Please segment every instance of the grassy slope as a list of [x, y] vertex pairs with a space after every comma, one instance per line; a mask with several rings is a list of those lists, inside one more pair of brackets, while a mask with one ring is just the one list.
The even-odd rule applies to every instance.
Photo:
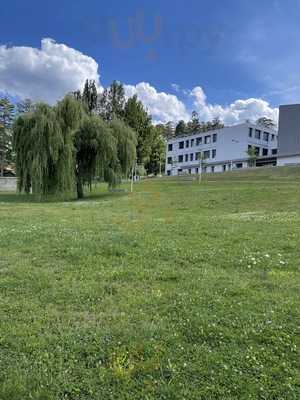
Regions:
[[234, 399], [300, 399], [299, 362], [299, 325], [300, 193], [300, 170], [294, 167], [208, 176], [202, 185], [182, 179], [150, 180], [137, 185], [135, 194], [95, 194], [84, 202], [48, 203], [31, 203], [22, 197], [0, 194], [0, 399], [28, 399]]

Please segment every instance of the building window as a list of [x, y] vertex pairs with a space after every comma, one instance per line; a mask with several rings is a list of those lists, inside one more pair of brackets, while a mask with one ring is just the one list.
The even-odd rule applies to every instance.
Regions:
[[272, 149], [272, 155], [277, 155], [278, 151], [277, 149]]
[[198, 167], [195, 169], [195, 173], [198, 174], [199, 172], [199, 168]]
[[188, 173], [191, 174], [191, 169], [190, 170], [189, 168]]
[[214, 173], [215, 171], [215, 167], [213, 165], [211, 168], [211, 172]]
[[205, 144], [210, 144], [211, 142], [211, 136], [209, 135], [207, 136], [205, 136], [205, 141], [204, 139]]
[[173, 149], [173, 144], [168, 144], [168, 150], [170, 153]]
[[171, 175], [171, 171], [169, 169], [167, 172], [168, 177], [169, 176]]
[[186, 140], [186, 148], [190, 147], [189, 146], [189, 140]]
[[261, 139], [261, 131], [257, 129], [255, 131], [255, 138], [257, 139]]
[[263, 135], [263, 140], [268, 142], [269, 140], [269, 133], [268, 132], [264, 132]]
[[243, 163], [236, 163], [235, 165], [237, 169], [243, 168]]
[[275, 139], [275, 135], [273, 133], [271, 136], [271, 140], [274, 141]]
[[226, 164], [224, 164], [223, 167], [223, 172], [227, 171], [226, 170]]
[[213, 134], [213, 141], [214, 143], [217, 142], [217, 134]]
[[198, 147], [201, 143], [202, 145], [202, 137], [198, 137], [196, 140], [196, 144]]
[[194, 154], [190, 154], [190, 161], [193, 161], [194, 159]]
[[197, 152], [195, 155], [195, 160], [200, 160], [201, 152]]
[[255, 147], [255, 151], [257, 156], [261, 155], [260, 154], [260, 148], [259, 147]]
[[183, 161], [183, 155], [179, 155], [178, 160], [179, 163], [182, 163]]
[[216, 156], [216, 149], [213, 149], [212, 152], [212, 158], [215, 158]]
[[264, 156], [268, 156], [268, 149], [267, 148], [263, 148], [262, 151], [262, 155]]
[[253, 128], [249, 128], [249, 137], [252, 137], [253, 133]]
[[209, 159], [210, 157], [210, 151], [208, 150], [209, 151], [204, 151], [204, 159]]
[[172, 164], [172, 157], [168, 157], [167, 162], [167, 164]]
[[186, 154], [185, 157], [185, 162], [188, 162], [188, 154]]
[[179, 149], [183, 149], [184, 147], [184, 141], [180, 141], [182, 142], [179, 142]]
[[194, 139], [191, 139], [191, 147], [195, 146], [194, 145]]

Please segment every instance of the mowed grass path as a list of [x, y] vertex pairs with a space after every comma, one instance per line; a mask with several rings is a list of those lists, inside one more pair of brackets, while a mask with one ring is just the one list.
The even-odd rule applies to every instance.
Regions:
[[106, 399], [185, 399], [189, 400], [232, 399], [300, 399], [299, 355], [300, 257], [300, 168], [278, 168], [205, 176], [203, 184], [183, 179], [153, 179], [137, 184], [133, 194], [96, 192], [83, 201], [36, 203], [21, 196], [0, 193], [0, 398], [5, 400], [54, 399], [83, 400]]

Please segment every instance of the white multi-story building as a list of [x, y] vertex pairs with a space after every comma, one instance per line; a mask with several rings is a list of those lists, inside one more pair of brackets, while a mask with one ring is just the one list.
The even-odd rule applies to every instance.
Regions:
[[204, 172], [221, 172], [234, 169], [249, 167], [250, 158], [247, 153], [250, 147], [255, 148], [257, 156], [256, 161], [256, 165], [276, 165], [277, 145], [277, 132], [269, 128], [249, 123], [245, 123], [237, 125], [223, 128], [206, 132], [200, 132], [170, 139], [167, 143], [166, 154], [166, 175], [197, 174], [199, 170], [200, 158], [205, 159], [202, 162]]

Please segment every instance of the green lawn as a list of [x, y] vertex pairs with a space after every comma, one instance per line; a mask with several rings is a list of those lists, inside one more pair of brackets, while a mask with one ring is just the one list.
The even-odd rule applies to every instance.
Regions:
[[95, 192], [83, 201], [37, 203], [23, 196], [0, 193], [0, 398], [6, 400], [49, 399], [132, 400], [167, 399], [171, 400], [250, 399], [300, 399], [299, 351], [300, 343], [299, 319], [300, 299], [300, 168], [278, 168], [209, 175], [201, 185], [191, 180], [170, 178], [148, 180], [136, 185], [134, 194]]

